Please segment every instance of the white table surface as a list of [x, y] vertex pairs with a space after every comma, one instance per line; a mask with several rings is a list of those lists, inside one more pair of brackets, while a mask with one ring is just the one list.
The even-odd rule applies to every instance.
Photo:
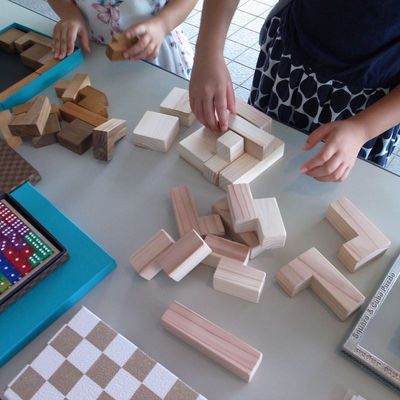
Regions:
[[[400, 209], [399, 205], [400, 183], [398, 176], [358, 160], [349, 179], [341, 184], [323, 184], [301, 175], [298, 170], [301, 163], [310, 156], [301, 150], [305, 136], [278, 123], [274, 123], [272, 132], [286, 142], [285, 157], [251, 184], [255, 197], [277, 197], [288, 234], [286, 248], [266, 252], [250, 263], [267, 272], [267, 282], [259, 304], [254, 304], [214, 291], [212, 287], [212, 269], [201, 265], [178, 285], [161, 274], [148, 283], [134, 273], [128, 262], [130, 254], [160, 228], [164, 228], [176, 237], [177, 232], [169, 195], [172, 186], [185, 184], [191, 186], [201, 214], [208, 213], [213, 202], [224, 195], [223, 191], [207, 182], [198, 172], [178, 157], [177, 151], [173, 147], [167, 155], [133, 147], [131, 136], [117, 146], [113, 161], [106, 163], [94, 159], [91, 151], [79, 156], [58, 145], [36, 149], [25, 143], [18, 151], [41, 172], [42, 180], [36, 187], [116, 258], [119, 267], [81, 301], [33, 341], [0, 370], [0, 389], [4, 388], [11, 378], [43, 348], [49, 338], [67, 321], [80, 305], [84, 305], [208, 398], [222, 400], [342, 400], [347, 390], [352, 389], [369, 400], [392, 400], [398, 398], [398, 394], [342, 354], [339, 349], [359, 314], [342, 323], [309, 289], [292, 300], [279, 287], [273, 278], [278, 269], [310, 247], [315, 246], [369, 298], [400, 250]], [[109, 62], [104, 55], [104, 48], [93, 46], [92, 53], [80, 67], [66, 78], [77, 72], [89, 73], [94, 86], [105, 91], [110, 99], [110, 116], [127, 119], [130, 132], [146, 110], [156, 110], [164, 97], [175, 86], [188, 87], [185, 80], [143, 62]], [[163, 330], [159, 317], [173, 300], [179, 301], [246, 341], [264, 353], [264, 359], [252, 382], [247, 384]], [[350, 274], [337, 259], [336, 255], [342, 240], [324, 217], [328, 203], [346, 195], [377, 224], [392, 240], [392, 246], [386, 254], [354, 274]], [[53, 22], [8, 2], [2, 2], [8, 11], [0, 14], [1, 27], [14, 21], [25, 24], [50, 34]], [[53, 88], [43, 92], [56, 102]], [[195, 125], [179, 138], [194, 130]]]

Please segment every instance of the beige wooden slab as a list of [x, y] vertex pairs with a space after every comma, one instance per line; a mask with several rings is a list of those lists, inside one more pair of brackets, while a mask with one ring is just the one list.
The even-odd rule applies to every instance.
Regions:
[[12, 134], [9, 128], [9, 124], [12, 120], [12, 116], [8, 109], [0, 112], [0, 134], [3, 139], [8, 145], [14, 149], [15, 149], [22, 144], [22, 139], [19, 137], [12, 135]]
[[192, 125], [195, 119], [195, 117], [190, 107], [189, 95], [188, 90], [176, 87], [171, 90], [171, 91], [163, 101], [160, 105], [160, 112], [178, 117], [182, 126], [188, 127]]
[[219, 182], [219, 174], [229, 163], [218, 155], [214, 155], [208, 160], [204, 163], [203, 168], [203, 175], [207, 180], [213, 184], [218, 186]]
[[217, 141], [217, 152], [218, 156], [228, 162], [232, 162], [241, 156], [244, 152], [244, 138], [232, 131], [229, 130], [219, 137]]
[[143, 278], [147, 280], [150, 280], [160, 272], [162, 268], [155, 260], [160, 255], [175, 242], [165, 230], [162, 229], [154, 235], [141, 247], [130, 257], [130, 263], [137, 273]]
[[382, 254], [387, 250], [391, 242], [379, 229], [376, 225], [371, 222], [349, 199], [343, 198], [331, 204], [328, 208], [326, 216], [329, 222], [334, 226], [347, 242], [342, 245], [339, 251], [339, 258], [344, 265], [352, 272], [366, 264], [366, 263]]
[[77, 98], [80, 90], [87, 86], [91, 84], [89, 75], [85, 74], [76, 74], [73, 79], [69, 81], [62, 95], [61, 94], [61, 98], [64, 102], [71, 101], [75, 101]]
[[196, 232], [193, 230], [183, 236], [168, 248], [159, 256], [154, 260], [164, 271], [169, 277], [178, 282], [188, 274], [207, 257], [211, 253], [211, 249], [209, 247]]
[[219, 236], [225, 236], [225, 231], [224, 226], [220, 217], [217, 213], [205, 216], [198, 216], [199, 234], [203, 237], [212, 234]]
[[242, 100], [236, 97], [236, 111], [238, 115], [257, 127], [262, 129], [268, 132], [271, 132], [272, 122], [272, 118], [268, 116], [263, 112], [248, 104]]
[[106, 122], [108, 118], [105, 118], [100, 115], [86, 109], [72, 102], [65, 102], [60, 108], [60, 112], [63, 119], [68, 122], [71, 122], [76, 119], [80, 120], [95, 127], [100, 125]]
[[164, 313], [161, 318], [162, 323], [165, 329], [236, 375], [250, 383], [262, 360], [263, 354], [240, 339], [186, 307], [179, 303], [173, 302]]
[[293, 297], [303, 290], [310, 287], [331, 309], [341, 320], [345, 320], [362, 305], [365, 299], [364, 295], [343, 275], [315, 248], [311, 248], [290, 262], [279, 270], [276, 276], [277, 281], [282, 288], [289, 296]]
[[213, 282], [213, 286], [215, 290], [252, 302], [258, 303], [264, 287], [266, 275], [265, 272], [243, 264], [235, 260], [226, 258], [222, 258], [218, 264], [214, 274]]

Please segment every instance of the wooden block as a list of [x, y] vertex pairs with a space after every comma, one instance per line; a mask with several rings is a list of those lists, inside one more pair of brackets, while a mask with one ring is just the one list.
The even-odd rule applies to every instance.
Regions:
[[170, 305], [161, 318], [162, 324], [165, 329], [236, 375], [248, 382], [250, 382], [258, 368], [264, 355], [240, 339], [186, 307], [179, 303], [175, 302]]
[[160, 106], [160, 112], [178, 117], [182, 126], [188, 127], [192, 125], [194, 121], [195, 117], [190, 107], [189, 94], [187, 90], [181, 88], [175, 87], [168, 95], [163, 101]]
[[146, 111], [146, 112], [136, 127], [133, 132], [133, 141], [135, 145], [144, 148], [162, 152], [167, 152], [172, 145], [179, 131], [179, 119], [176, 117], [151, 111]]
[[43, 134], [46, 125], [50, 114], [51, 108], [49, 100], [46, 96], [37, 96], [34, 101], [32, 105], [26, 113], [16, 115], [12, 120], [9, 126], [10, 130], [14, 135], [19, 136], [39, 136]]
[[12, 119], [12, 116], [8, 109], [4, 111], [0, 112], [0, 134], [3, 139], [8, 145], [14, 149], [15, 149], [22, 144], [22, 141], [20, 137], [17, 137], [13, 135], [9, 129], [9, 126], [8, 126]]
[[108, 161], [112, 159], [113, 155], [114, 145], [119, 141], [126, 135], [127, 125], [126, 120], [116, 119], [111, 119], [103, 124], [97, 127], [93, 131], [93, 149], [94, 157], [100, 160]]
[[49, 47], [41, 44], [35, 44], [28, 48], [20, 54], [22, 63], [28, 67], [36, 70], [41, 67], [47, 62], [49, 58], [54, 59], [52, 51]]
[[259, 128], [237, 115], [231, 115], [229, 119], [229, 129], [235, 132], [244, 138], [244, 142], [245, 152], [259, 160], [263, 160], [272, 154], [283, 145], [283, 142], [279, 139], [265, 131]]
[[91, 127], [96, 127], [106, 122], [107, 119], [97, 114], [83, 108], [78, 105], [71, 102], [65, 102], [60, 108], [60, 112], [62, 117], [64, 121], [70, 122], [76, 119], [78, 119], [89, 124], [93, 126]]
[[51, 113], [49, 116], [44, 132], [42, 136], [51, 135], [55, 134], [61, 131], [61, 127], [59, 119], [57, 113]]
[[161, 229], [139, 249], [130, 257], [130, 263], [137, 273], [143, 278], [147, 280], [150, 280], [160, 272], [162, 268], [159, 264], [155, 262], [156, 258], [160, 255], [175, 242], [165, 230]]
[[61, 98], [64, 102], [75, 101], [78, 96], [79, 91], [85, 87], [90, 85], [91, 84], [89, 76], [86, 74], [76, 74], [74, 78], [68, 82], [68, 83], [61, 97]]
[[391, 241], [347, 198], [344, 198], [333, 203], [328, 207], [327, 214], [328, 221], [334, 226], [347, 242], [342, 245], [339, 251], [339, 258], [349, 271], [353, 272], [364, 265], [371, 260], [384, 253], [390, 245]]
[[66, 80], [58, 80], [54, 86], [55, 91], [58, 98], [61, 98], [64, 92], [69, 84], [70, 81]]
[[86, 87], [80, 90], [78, 96], [77, 100], [79, 105], [84, 108], [101, 115], [104, 117], [108, 118], [108, 109], [107, 111], [108, 100], [105, 94], [99, 90], [90, 86], [86, 86]]
[[289, 296], [293, 297], [301, 291], [309, 287], [321, 298], [341, 320], [344, 320], [360, 307], [363, 303], [365, 299], [363, 295], [357, 288], [352, 285], [350, 281], [346, 278], [315, 248], [311, 248], [280, 269], [276, 277], [277, 281], [282, 288]]
[[29, 32], [24, 34], [24, 35], [20, 37], [14, 42], [16, 50], [21, 53], [22, 52], [35, 44], [40, 44], [46, 46], [51, 49], [52, 47], [52, 42], [51, 38], [49, 38], [43, 35], [33, 32]]
[[[61, 61], [62, 60], [55, 59], [52, 55], [52, 58], [50, 59], [34, 72], [41, 75], [48, 71]], [[41, 59], [42, 63], [44, 60], [45, 59]]]
[[244, 152], [244, 138], [232, 131], [228, 131], [218, 138], [217, 143], [217, 154], [223, 159], [228, 162], [232, 162], [241, 156]]
[[15, 115], [27, 113], [32, 106], [33, 104], [32, 100], [31, 102], [29, 102], [14, 106], [12, 109], [13, 114]]
[[53, 144], [57, 143], [57, 137], [55, 133], [51, 133], [49, 134], [44, 134], [40, 136], [34, 137], [32, 137], [32, 144], [35, 148], [39, 148], [47, 146]]
[[106, 55], [111, 61], [115, 61], [124, 60], [123, 53], [137, 42], [136, 38], [132, 39], [128, 39], [124, 34], [118, 34], [113, 36], [112, 42], [107, 45], [106, 50]]
[[271, 132], [272, 122], [272, 118], [268, 116], [263, 112], [250, 105], [243, 101], [237, 98], [236, 101], [236, 111], [238, 115], [257, 127], [267, 131], [267, 132]]
[[183, 236], [177, 241], [165, 250], [160, 256], [156, 257], [155, 262], [160, 265], [163, 270], [169, 277], [178, 282], [188, 274], [208, 256], [211, 252], [210, 248], [194, 230], [192, 230]]
[[202, 263], [212, 267], [216, 268], [220, 260], [224, 258], [232, 259], [246, 266], [249, 260], [250, 250], [249, 246], [226, 239], [213, 235], [206, 235], [205, 241], [210, 248], [211, 248], [212, 252]]
[[26, 34], [26, 32], [20, 30], [15, 28], [12, 28], [0, 34], [0, 50], [4, 51], [8, 53], [15, 53], [16, 51], [15, 45], [14, 42], [18, 39]]
[[177, 148], [180, 156], [183, 159], [199, 171], [203, 172], [203, 166], [210, 158], [216, 154], [216, 143], [219, 135], [204, 127], [202, 127], [181, 141], [179, 143]]
[[214, 155], [208, 160], [204, 163], [203, 168], [203, 176], [210, 182], [218, 186], [219, 182], [219, 174], [229, 163], [222, 158], [218, 155]]
[[98, 102], [105, 106], [109, 105], [108, 99], [105, 93], [96, 88], [92, 86], [86, 86], [79, 91], [78, 96], [78, 102], [88, 97], [95, 97]]
[[60, 144], [72, 151], [80, 155], [87, 151], [91, 147], [92, 143], [92, 136], [93, 126], [85, 122], [78, 119], [76, 119], [69, 123], [65, 125], [57, 135], [57, 138]]
[[245, 265], [235, 260], [224, 258], [222, 258], [219, 263], [214, 274], [213, 282], [213, 286], [215, 290], [252, 302], [258, 303], [264, 287], [266, 275], [265, 272]]
[[33, 73], [29, 75], [12, 85], [2, 92], [0, 94], [0, 102], [3, 101], [24, 87], [33, 81], [38, 77], [41, 76], [35, 72], [33, 72]]
[[225, 234], [225, 230], [221, 219], [219, 215], [213, 214], [212, 215], [202, 216], [198, 216], [199, 234], [203, 237], [204, 237], [210, 234], [213, 234], [217, 236], [224, 236]]

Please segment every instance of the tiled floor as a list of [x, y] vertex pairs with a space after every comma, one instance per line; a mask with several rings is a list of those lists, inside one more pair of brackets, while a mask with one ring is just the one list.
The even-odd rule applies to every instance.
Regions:
[[[224, 56], [234, 84], [236, 96], [247, 101], [252, 83], [252, 78], [258, 55], [259, 50], [258, 41], [259, 32], [269, 12], [279, 0], [240, 0], [238, 8], [233, 18], [232, 23], [229, 29], [224, 50]], [[194, 9], [183, 24], [183, 30], [189, 39], [190, 43], [194, 46], [197, 40], [203, 4], [203, 0], [199, 0]], [[45, 0], [10, 0], [36, 10], [53, 18], [56, 18], [55, 14], [49, 8]], [[388, 165], [388, 169], [400, 175], [400, 145], [396, 153], [392, 157]]]

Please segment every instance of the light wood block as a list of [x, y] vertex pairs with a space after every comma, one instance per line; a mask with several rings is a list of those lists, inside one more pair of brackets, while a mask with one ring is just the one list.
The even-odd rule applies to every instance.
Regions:
[[3, 101], [33, 81], [38, 77], [41, 76], [35, 72], [33, 72], [33, 73], [29, 75], [17, 82], [0, 93], [0, 101]]
[[224, 236], [225, 234], [225, 230], [221, 219], [219, 215], [215, 214], [211, 214], [213, 215], [201, 216], [198, 217], [199, 233], [202, 237], [204, 237], [210, 234], [213, 234], [217, 236]]
[[275, 152], [279, 148], [283, 146], [283, 142], [278, 138], [259, 128], [237, 115], [231, 115], [229, 119], [229, 129], [235, 132], [244, 138], [245, 152], [259, 160], [263, 160]]
[[374, 224], [346, 197], [333, 203], [328, 207], [327, 214], [327, 219], [344, 238], [347, 242], [342, 245], [339, 251], [339, 258], [349, 271], [353, 272], [367, 263], [385, 252], [392, 242], [380, 231], [378, 227]]
[[114, 147], [116, 143], [122, 139], [126, 134], [127, 128], [127, 124], [125, 120], [117, 119], [111, 119], [103, 124], [97, 127], [93, 131], [93, 149], [94, 157], [100, 160], [108, 161], [112, 159]]
[[203, 166], [208, 160], [216, 154], [216, 143], [219, 135], [204, 127], [202, 127], [178, 143], [177, 149], [180, 156], [183, 159], [195, 168], [201, 172], [203, 172]]
[[135, 145], [144, 148], [162, 152], [167, 152], [170, 148], [179, 132], [179, 120], [177, 117], [163, 114], [151, 111], [146, 111], [146, 112], [136, 127], [133, 132], [133, 141]]
[[219, 174], [229, 163], [218, 155], [214, 155], [208, 160], [204, 163], [203, 168], [203, 176], [210, 182], [218, 186], [219, 182]]
[[[35, 71], [36, 73], [41, 75], [43, 74], [52, 68], [62, 60], [55, 59], [52, 55], [52, 58], [49, 60], [43, 65]], [[41, 59], [42, 63], [44, 60], [45, 59]]]
[[52, 47], [52, 39], [42, 35], [35, 32], [29, 32], [27, 33], [17, 39], [14, 43], [16, 50], [20, 53], [27, 49], [35, 44], [40, 44], [45, 46], [49, 48], [50, 50]]
[[168, 95], [163, 101], [160, 106], [160, 112], [178, 117], [182, 126], [188, 127], [192, 125], [195, 119], [195, 117], [190, 107], [189, 95], [188, 90], [176, 87], [171, 90], [171, 91]]
[[258, 368], [262, 360], [263, 354], [240, 339], [186, 307], [179, 303], [173, 302], [168, 308], [161, 317], [162, 324], [166, 330], [193, 347], [214, 361], [230, 371], [245, 381], [250, 382]]
[[272, 122], [272, 118], [266, 115], [266, 114], [252, 106], [241, 100], [237, 98], [236, 101], [236, 111], [238, 115], [257, 127], [262, 129], [268, 132], [271, 132]]
[[33, 102], [29, 102], [17, 105], [12, 108], [12, 113], [15, 115], [26, 113], [27, 113], [32, 106]]
[[87, 86], [91, 85], [90, 78], [87, 74], [76, 74], [73, 79], [69, 81], [64, 91], [61, 96], [61, 98], [64, 102], [75, 101], [77, 98], [80, 90]]
[[112, 61], [116, 61], [125, 60], [123, 53], [131, 47], [137, 42], [136, 38], [132, 39], [128, 39], [124, 34], [118, 34], [113, 36], [112, 41], [107, 45], [106, 50], [106, 56]]
[[36, 70], [41, 67], [45, 64], [50, 60], [54, 58], [52, 50], [47, 46], [40, 44], [34, 44], [21, 53], [20, 55], [22, 63], [28, 67]]
[[143, 278], [147, 280], [150, 280], [160, 272], [162, 268], [155, 260], [159, 256], [175, 242], [165, 230], [161, 229], [139, 249], [130, 257], [130, 263], [137, 273]]
[[265, 272], [245, 265], [232, 259], [222, 258], [219, 263], [214, 274], [213, 282], [213, 286], [215, 290], [252, 302], [258, 303], [264, 287], [266, 275]]
[[223, 159], [228, 162], [232, 162], [241, 156], [244, 152], [244, 138], [232, 131], [228, 131], [220, 136], [217, 141], [217, 154]]
[[70, 122], [76, 119], [78, 119], [89, 124], [93, 126], [91, 127], [96, 127], [106, 122], [107, 119], [97, 114], [85, 109], [74, 103], [70, 102], [65, 102], [60, 108], [60, 112], [62, 117], [64, 121]]
[[210, 248], [211, 248], [212, 252], [202, 263], [217, 269], [218, 264], [222, 258], [226, 258], [234, 260], [246, 266], [249, 260], [250, 250], [249, 246], [226, 239], [218, 236], [212, 235], [206, 235], [205, 241]]
[[311, 248], [280, 269], [276, 277], [278, 283], [287, 294], [292, 297], [307, 288], [311, 288], [331, 309], [341, 320], [345, 320], [363, 304], [365, 298], [361, 292], [345, 277], [315, 248]]
[[227, 235], [235, 241], [247, 245], [250, 249], [250, 259], [253, 259], [266, 250], [260, 243], [257, 236], [256, 232], [249, 231], [251, 232], [238, 233], [234, 232], [233, 227], [233, 223], [230, 214], [228, 202], [226, 197], [225, 197], [218, 200], [212, 207], [212, 211], [220, 216], [223, 222]]
[[0, 34], [0, 50], [4, 51], [8, 53], [15, 53], [16, 51], [15, 45], [15, 41], [26, 34], [26, 32], [20, 30], [15, 28], [12, 28]]
[[57, 134], [57, 138], [60, 144], [72, 151], [80, 155], [87, 151], [91, 147], [92, 143], [92, 136], [93, 126], [85, 122], [78, 119], [76, 119], [68, 124], [64, 125], [61, 131]]
[[58, 98], [61, 98], [64, 92], [69, 84], [70, 81], [68, 80], [60, 80], [56, 82], [54, 86], [55, 91]]
[[51, 106], [49, 100], [46, 96], [37, 96], [34, 101], [32, 105], [26, 113], [16, 115], [14, 117], [9, 125], [10, 130], [13, 135], [20, 136], [26, 136], [30, 137], [35, 136], [39, 136], [43, 134], [51, 111]]
[[15, 149], [22, 144], [22, 142], [21, 138], [13, 135], [9, 129], [9, 126], [8, 126], [12, 119], [12, 116], [8, 109], [0, 112], [0, 134], [2, 138], [8, 145], [14, 149]]
[[196, 232], [193, 230], [184, 235], [177, 241], [169, 247], [159, 256], [155, 260], [169, 277], [178, 282], [184, 278], [188, 274], [207, 257], [211, 253], [211, 249], [209, 247]]

